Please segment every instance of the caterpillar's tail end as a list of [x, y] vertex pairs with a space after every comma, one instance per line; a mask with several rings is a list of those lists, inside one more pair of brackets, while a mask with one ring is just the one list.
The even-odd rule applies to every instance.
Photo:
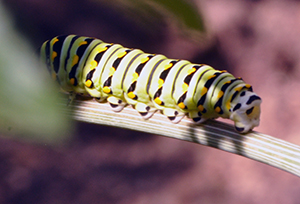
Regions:
[[262, 101], [261, 98], [254, 93], [250, 91], [246, 91], [245, 93], [241, 94], [240, 95], [240, 101], [232, 108], [230, 118], [232, 120], [235, 122], [235, 129], [240, 133], [246, 133], [253, 129], [255, 127], [259, 126], [260, 118], [260, 105]]

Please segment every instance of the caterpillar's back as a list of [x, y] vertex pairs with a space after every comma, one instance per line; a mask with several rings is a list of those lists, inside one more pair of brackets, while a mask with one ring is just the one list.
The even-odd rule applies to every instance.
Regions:
[[101, 101], [107, 100], [114, 111], [121, 111], [126, 104], [130, 104], [146, 119], [150, 118], [155, 111], [159, 110], [173, 122], [179, 122], [186, 114], [194, 121], [199, 123], [211, 118], [223, 117], [229, 118], [235, 122], [235, 127], [238, 132], [246, 132], [259, 125], [260, 107], [261, 99], [252, 90], [251, 86], [247, 84], [240, 78], [236, 78], [225, 71], [218, 71], [207, 65], [201, 64], [193, 64], [185, 60], [169, 59], [162, 55], [149, 54], [137, 49], [125, 48], [118, 44], [106, 43], [98, 39], [73, 35], [59, 36], [45, 42], [41, 48], [41, 59], [51, 73], [53, 78], [59, 83], [63, 90], [71, 94], [89, 95]]

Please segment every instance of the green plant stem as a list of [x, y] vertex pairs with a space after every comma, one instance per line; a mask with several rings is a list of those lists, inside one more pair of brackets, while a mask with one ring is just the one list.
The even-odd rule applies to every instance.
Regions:
[[205, 122], [204, 124], [196, 125], [188, 119], [184, 119], [178, 124], [171, 123], [164, 115], [156, 113], [150, 120], [144, 120], [132, 107], [127, 107], [119, 113], [113, 112], [110, 108], [109, 104], [105, 103], [99, 103], [93, 100], [76, 100], [70, 105], [74, 110], [69, 112], [75, 120], [103, 125], [113, 126], [123, 128], [160, 135], [213, 147], [249, 158], [272, 166], [293, 174], [300, 177], [300, 146], [257, 132], [253, 132], [246, 134], [239, 134], [233, 130], [232, 126], [218, 121], [212, 120]]

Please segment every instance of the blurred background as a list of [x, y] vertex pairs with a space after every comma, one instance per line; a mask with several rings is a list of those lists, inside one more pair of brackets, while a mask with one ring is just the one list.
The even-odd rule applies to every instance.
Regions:
[[71, 121], [57, 106], [57, 86], [50, 82], [47, 71], [39, 68], [36, 58], [39, 48], [44, 41], [62, 34], [75, 34], [96, 37], [106, 42], [119, 43], [128, 47], [139, 48], [150, 53], [161, 53], [171, 58], [180, 58], [189, 60], [195, 63], [206, 63], [220, 70], [225, 69], [249, 83], [263, 100], [262, 106], [261, 125], [254, 130], [300, 145], [299, 81], [300, 75], [300, 2], [295, 0], [233, 0], [229, 1], [215, 0], [139, 0], [110, 0], [45, 1], [41, 0], [1, 0], [0, 8], [0, 132], [0, 203], [130, 203], [134, 204], [163, 203], [277, 203], [294, 204], [300, 202], [300, 178], [269, 166], [232, 154], [208, 147], [163, 137], [115, 128]]

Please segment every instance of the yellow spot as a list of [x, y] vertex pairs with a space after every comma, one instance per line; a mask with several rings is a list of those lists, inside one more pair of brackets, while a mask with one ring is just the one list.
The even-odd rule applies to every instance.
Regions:
[[239, 91], [237, 92], [242, 91], [240, 90], [244, 87], [239, 87], [235, 88], [235, 91]]
[[109, 76], [112, 76], [115, 72], [116, 71], [114, 67], [110, 67], [109, 72]]
[[139, 77], [138, 73], [134, 72], [136, 73], [133, 73], [133, 75], [132, 78], [133, 76], [132, 82], [137, 81], [138, 77]]
[[205, 87], [204, 86], [201, 92], [201, 96], [205, 95], [207, 92], [207, 88]]
[[178, 107], [182, 109], [183, 109], [185, 108], [185, 104], [182, 102], [178, 104]]
[[100, 48], [99, 51], [100, 52], [106, 51], [107, 49], [107, 47], [102, 47], [104, 48]]
[[212, 78], [216, 77], [215, 73], [214, 75], [208, 77], [208, 80]]
[[79, 56], [77, 55], [76, 54], [73, 58], [72, 65], [72, 67], [77, 64], [79, 60]]
[[164, 83], [164, 80], [163, 79], [159, 79], [158, 82], [159, 85], [158, 86], [160, 89], [163, 85]]
[[91, 70], [95, 68], [96, 66], [97, 68], [98, 62], [94, 60], [91, 62], [91, 67], [92, 69]]
[[188, 71], [188, 75], [189, 75], [195, 72], [196, 70], [197, 69], [193, 67], [193, 68]]
[[230, 102], [229, 100], [226, 104], [226, 108], [229, 110], [231, 106], [230, 107]]
[[221, 90], [218, 94], [218, 98], [221, 98], [223, 96], [224, 92], [222, 91]]
[[53, 72], [52, 75], [52, 79], [55, 80], [56, 80], [57, 76], [55, 72]]
[[104, 86], [106, 87], [103, 87], [103, 92], [108, 94], [109, 92], [110, 94], [111, 90], [108, 86]]
[[141, 59], [141, 63], [144, 63], [148, 61], [149, 59], [149, 57], [144, 57], [146, 58]]
[[168, 65], [165, 65], [164, 69], [166, 70], [172, 67], [173, 65], [173, 63], [169, 63]]
[[77, 46], [81, 46], [87, 44], [87, 41], [84, 41], [78, 44], [80, 45]]
[[221, 110], [219, 106], [215, 108], [215, 110], [218, 114]]
[[53, 45], [57, 42], [60, 41], [56, 38], [52, 41], [52, 45]]
[[71, 78], [70, 81], [70, 82], [73, 86], [75, 83], [75, 78]]
[[129, 98], [133, 99], [137, 96], [132, 92], [130, 92], [127, 94]]
[[118, 54], [118, 58], [121, 58], [127, 54], [128, 53], [124, 51]]
[[251, 88], [251, 85], [247, 84], [246, 85], [245, 84], [246, 88]]
[[227, 81], [223, 84], [227, 84], [231, 83], [231, 81]]
[[85, 85], [89, 88], [91, 88], [92, 84], [92, 81], [91, 80], [87, 80], [85, 83]]
[[189, 84], [183, 83], [182, 87], [182, 91], [185, 92], [187, 91], [189, 86], [187, 85]]
[[52, 56], [52, 62], [57, 56], [57, 52], [53, 51]]
[[155, 103], [157, 103], [159, 105], [163, 104], [162, 103], [162, 102], [159, 98], [158, 96], [156, 99], [155, 97], [155, 101], [154, 99]]
[[223, 71], [219, 71], [222, 73], [228, 72], [225, 70], [221, 70]]
[[202, 112], [204, 109], [203, 105], [199, 105], [198, 108], [198, 110]]

